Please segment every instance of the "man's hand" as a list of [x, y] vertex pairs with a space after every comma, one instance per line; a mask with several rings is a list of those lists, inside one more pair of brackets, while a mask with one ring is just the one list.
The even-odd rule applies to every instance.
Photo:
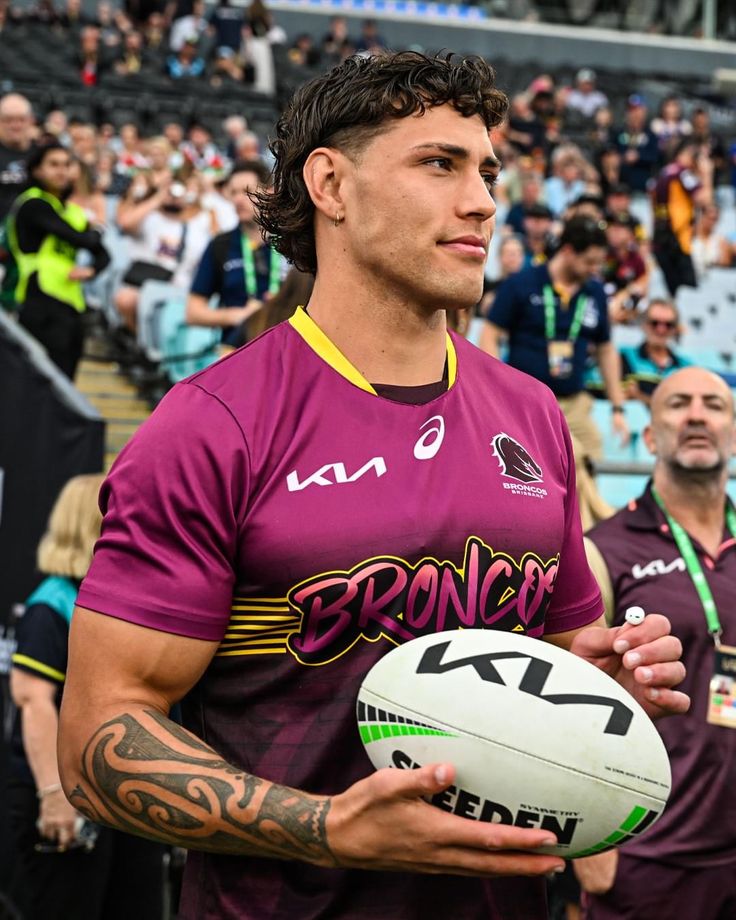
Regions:
[[593, 627], [579, 631], [570, 645], [570, 651], [587, 660], [617, 680], [642, 706], [651, 718], [684, 713], [689, 709], [690, 699], [686, 694], [672, 689], [685, 678], [685, 668], [681, 661], [682, 647], [679, 639], [670, 635], [671, 627], [668, 618], [658, 614], [648, 614], [640, 625], [625, 624], [617, 628]]
[[76, 266], [70, 270], [68, 275], [68, 279], [74, 281], [86, 281], [92, 279], [96, 273], [92, 267]]
[[60, 848], [66, 848], [76, 837], [75, 824], [79, 814], [67, 801], [61, 788], [44, 796], [41, 800], [37, 826], [41, 836], [56, 842]]
[[454, 781], [454, 768], [447, 764], [433, 764], [414, 770], [384, 769], [356, 783], [345, 792], [332, 798], [326, 825], [329, 848], [339, 866], [365, 869], [476, 876], [517, 875], [539, 876], [563, 869], [563, 859], [533, 852], [539, 847], [556, 844], [556, 839], [548, 831], [475, 821], [449, 814], [424, 800], [448, 788]]
[[622, 447], [624, 447], [630, 442], [631, 434], [625, 415], [621, 412], [612, 412], [611, 425], [612, 429], [619, 439]]

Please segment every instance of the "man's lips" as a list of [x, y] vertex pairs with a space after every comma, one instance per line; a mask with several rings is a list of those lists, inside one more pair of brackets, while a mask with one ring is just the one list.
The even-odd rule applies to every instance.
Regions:
[[444, 248], [460, 253], [471, 255], [480, 258], [485, 259], [487, 254], [487, 245], [483, 237], [471, 235], [467, 235], [450, 240], [442, 241], [438, 244]]

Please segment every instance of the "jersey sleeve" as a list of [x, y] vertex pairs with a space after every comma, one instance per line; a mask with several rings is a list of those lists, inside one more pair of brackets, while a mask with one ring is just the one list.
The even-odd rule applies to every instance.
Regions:
[[80, 606], [143, 626], [190, 637], [213, 641], [222, 639], [230, 614], [237, 548], [247, 502], [249, 475], [248, 451], [241, 427], [224, 404], [193, 381], [175, 386], [119, 456], [101, 490], [99, 503], [104, 516], [101, 534], [90, 569], [76, 601]]
[[62, 686], [66, 677], [67, 660], [68, 628], [65, 619], [53, 609], [44, 603], [30, 605], [18, 624], [17, 635], [17, 646], [12, 658], [13, 666], [56, 685]]
[[580, 628], [596, 621], [604, 611], [601, 594], [586, 557], [577, 494], [575, 465], [571, 439], [567, 425], [560, 410], [559, 419], [564, 439], [567, 462], [567, 496], [565, 504], [564, 531], [558, 571], [551, 602], [545, 619], [545, 634], [555, 634]]

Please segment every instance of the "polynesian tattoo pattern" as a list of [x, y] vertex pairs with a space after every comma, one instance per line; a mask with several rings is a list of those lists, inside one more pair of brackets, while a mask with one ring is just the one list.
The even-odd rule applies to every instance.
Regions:
[[255, 855], [304, 860], [326, 866], [337, 865], [327, 841], [326, 819], [330, 804], [329, 797], [315, 796], [256, 778], [221, 759], [212, 749], [158, 712], [146, 710], [138, 714], [123, 714], [101, 726], [84, 750], [81, 775], [84, 781], [70, 794], [71, 803], [90, 820], [145, 837], [185, 847], [223, 853]]

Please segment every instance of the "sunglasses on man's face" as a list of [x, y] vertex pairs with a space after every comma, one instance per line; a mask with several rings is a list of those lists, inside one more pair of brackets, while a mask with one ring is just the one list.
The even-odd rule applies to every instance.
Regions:
[[677, 325], [675, 321], [669, 320], [650, 319], [646, 322], [651, 328], [655, 328], [659, 327], [670, 331], [675, 330]]

